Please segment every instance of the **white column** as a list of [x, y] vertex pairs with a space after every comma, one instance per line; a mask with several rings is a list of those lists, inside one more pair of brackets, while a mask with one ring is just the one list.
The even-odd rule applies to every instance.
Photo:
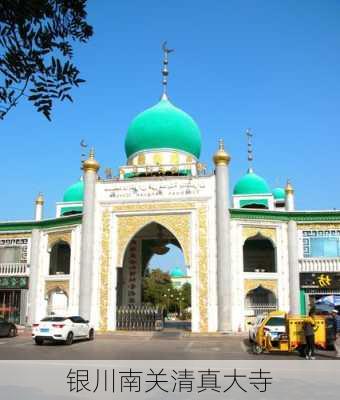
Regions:
[[81, 244], [80, 267], [80, 279], [79, 302], [79, 314], [85, 319], [91, 320], [91, 308], [93, 296], [93, 271], [94, 259], [93, 255], [94, 241], [94, 226], [95, 204], [95, 189], [97, 177], [97, 172], [99, 168], [99, 164], [94, 158], [94, 152], [92, 148], [89, 157], [90, 158], [83, 163], [84, 179], [84, 194], [83, 207], [82, 230]]
[[299, 275], [298, 252], [298, 245], [297, 226], [296, 221], [290, 220], [288, 223], [288, 247], [289, 269], [289, 307], [290, 313], [295, 314], [300, 314], [300, 292]]
[[37, 228], [32, 230], [31, 240], [30, 263], [29, 287], [28, 304], [28, 325], [32, 325], [35, 321], [36, 317], [36, 302], [38, 298], [38, 288], [39, 266], [39, 260], [40, 238], [40, 232]]
[[216, 166], [215, 172], [216, 178], [216, 229], [217, 251], [217, 295], [218, 317], [218, 330], [222, 332], [232, 332], [232, 283], [231, 268], [230, 245], [230, 225], [229, 202], [229, 172], [228, 165], [230, 161], [230, 157], [225, 151], [223, 141], [219, 141], [219, 149], [214, 156], [214, 162]]
[[43, 215], [44, 199], [42, 194], [39, 194], [37, 198], [36, 197], [35, 206], [35, 220], [38, 221], [42, 220], [43, 219]]

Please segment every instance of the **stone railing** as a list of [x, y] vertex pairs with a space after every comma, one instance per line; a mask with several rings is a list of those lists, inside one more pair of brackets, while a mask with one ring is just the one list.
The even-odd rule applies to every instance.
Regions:
[[25, 263], [0, 263], [0, 276], [28, 276], [29, 274], [29, 265]]
[[299, 262], [299, 271], [302, 272], [340, 272], [340, 257], [336, 258], [308, 258], [300, 259]]

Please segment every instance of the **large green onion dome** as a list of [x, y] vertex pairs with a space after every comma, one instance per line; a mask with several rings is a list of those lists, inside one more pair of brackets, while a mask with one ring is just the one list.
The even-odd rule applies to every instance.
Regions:
[[125, 142], [125, 150], [128, 158], [139, 151], [143, 151], [159, 149], [173, 149], [186, 152], [199, 158], [201, 149], [201, 135], [200, 130], [195, 121], [186, 113], [173, 105], [167, 98], [163, 98], [159, 103], [136, 116], [129, 126]]
[[83, 180], [79, 180], [79, 181], [70, 186], [65, 192], [63, 197], [63, 201], [66, 202], [82, 202], [84, 197], [84, 184]]
[[237, 182], [235, 186], [233, 191], [234, 195], [238, 195], [259, 194], [270, 194], [271, 191], [267, 183], [263, 178], [256, 174], [251, 170], [250, 170]]
[[273, 189], [272, 193], [274, 197], [275, 200], [285, 200], [285, 189], [280, 187], [276, 187], [278, 188]]

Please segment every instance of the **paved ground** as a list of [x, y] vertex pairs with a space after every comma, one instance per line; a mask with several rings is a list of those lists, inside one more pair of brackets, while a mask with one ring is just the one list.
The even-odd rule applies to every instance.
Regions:
[[[97, 335], [93, 342], [84, 341], [76, 342], [71, 346], [60, 344], [46, 344], [42, 346], [35, 345], [28, 333], [22, 334], [15, 338], [0, 338], [0, 360], [32, 360], [36, 359], [47, 360], [55, 359], [64, 360], [126, 360], [130, 359], [139, 360], [151, 359], [156, 360], [191, 360], [246, 360], [263, 359], [267, 360], [280, 359], [301, 359], [297, 354], [270, 354], [256, 355], [252, 354], [248, 340], [242, 336], [208, 336], [188, 335], [179, 330], [169, 330], [157, 334], [138, 332], [125, 334]], [[318, 352], [317, 359], [334, 359], [334, 352]]]

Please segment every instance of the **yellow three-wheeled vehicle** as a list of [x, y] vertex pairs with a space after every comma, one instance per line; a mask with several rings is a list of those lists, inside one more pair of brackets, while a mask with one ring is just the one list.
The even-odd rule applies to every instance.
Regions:
[[[305, 339], [303, 327], [305, 320], [309, 317], [298, 315], [292, 315], [279, 311], [275, 311], [268, 314], [264, 319], [259, 327], [258, 327], [253, 345], [253, 352], [256, 354], [260, 354], [265, 351], [270, 352], [291, 352], [296, 351], [303, 352], [305, 344]], [[315, 346], [326, 350], [327, 344], [327, 324], [326, 317], [322, 316], [315, 316]], [[271, 319], [276, 319], [282, 316], [285, 332], [276, 333], [271, 331]]]

